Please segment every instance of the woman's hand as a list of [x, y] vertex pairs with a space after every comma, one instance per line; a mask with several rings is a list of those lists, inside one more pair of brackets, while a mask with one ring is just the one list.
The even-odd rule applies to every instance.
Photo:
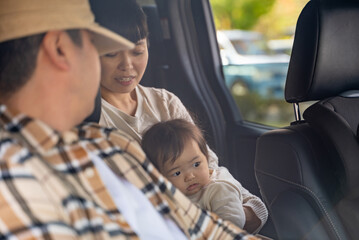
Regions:
[[246, 219], [244, 227], [244, 231], [245, 230], [250, 233], [252, 233], [260, 226], [261, 222], [259, 218], [257, 217], [252, 209], [253, 208], [251, 208], [247, 206], [243, 206], [244, 211]]

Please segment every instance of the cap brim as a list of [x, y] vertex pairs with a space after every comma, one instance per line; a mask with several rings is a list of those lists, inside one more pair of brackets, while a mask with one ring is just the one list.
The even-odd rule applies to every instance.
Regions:
[[122, 50], [127, 50], [131, 49], [135, 47], [134, 43], [111, 31], [95, 23], [91, 25], [88, 29], [89, 30], [94, 33], [93, 40], [94, 44], [98, 51], [100, 55], [103, 55], [108, 53], [117, 51]]

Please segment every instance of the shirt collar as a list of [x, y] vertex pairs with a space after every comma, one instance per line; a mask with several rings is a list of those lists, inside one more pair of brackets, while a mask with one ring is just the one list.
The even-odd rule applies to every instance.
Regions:
[[40, 120], [34, 119], [24, 114], [20, 113], [15, 114], [8, 108], [4, 105], [0, 105], [0, 124], [3, 128], [11, 133], [19, 133], [40, 153], [45, 153], [56, 146], [60, 142], [61, 138], [60, 133], [49, 126]]

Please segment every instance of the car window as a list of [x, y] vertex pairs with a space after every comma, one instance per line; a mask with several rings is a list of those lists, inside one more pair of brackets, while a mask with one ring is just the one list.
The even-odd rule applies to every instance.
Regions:
[[[294, 120], [293, 106], [284, 100], [284, 89], [293, 41], [295, 25], [300, 12], [309, 0], [266, 0], [264, 5], [263, 0], [244, 0], [240, 1], [234, 0], [210, 0], [217, 31], [217, 38], [221, 57], [225, 83], [238, 107], [244, 120], [270, 126], [279, 127], [285, 126]], [[310, 103], [301, 105], [302, 112]]]

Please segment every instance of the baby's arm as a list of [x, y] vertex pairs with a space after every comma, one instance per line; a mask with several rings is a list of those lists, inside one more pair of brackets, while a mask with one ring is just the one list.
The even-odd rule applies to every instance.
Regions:
[[[221, 182], [227, 182], [234, 185], [239, 189], [243, 203], [243, 205], [247, 218], [245, 226], [246, 230], [253, 233], [257, 233], [263, 226], [267, 220], [268, 212], [266, 208], [264, 203], [262, 202], [260, 198], [252, 194], [239, 183], [229, 172], [226, 168], [222, 167], [217, 167], [215, 171], [217, 172], [215, 177], [216, 181]], [[258, 222], [258, 218], [259, 220], [259, 225]]]
[[208, 185], [205, 193], [202, 197], [206, 198], [207, 205], [207, 209], [215, 213], [220, 217], [225, 220], [229, 220], [230, 221], [242, 229], [244, 227], [246, 220], [245, 213], [242, 204], [242, 198], [240, 193], [231, 185], [226, 183], [220, 182], [215, 182]]

